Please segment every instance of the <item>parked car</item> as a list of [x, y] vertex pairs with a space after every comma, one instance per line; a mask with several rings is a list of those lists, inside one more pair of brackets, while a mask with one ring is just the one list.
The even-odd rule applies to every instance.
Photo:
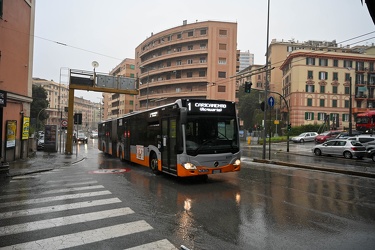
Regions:
[[73, 138], [73, 142], [75, 143], [79, 142], [77, 143], [81, 142], [86, 143], [88, 142], [88, 138], [87, 137], [83, 131], [78, 131], [78, 133], [74, 133]]
[[93, 130], [90, 134], [90, 138], [94, 139], [97, 138], [98, 138], [98, 132], [94, 131]]
[[301, 133], [300, 135], [293, 137], [290, 139], [294, 142], [300, 142], [302, 143], [306, 141], [314, 141], [316, 136], [319, 134], [315, 132], [304, 132], [306, 133]]
[[350, 140], [354, 140], [359, 142], [365, 146], [367, 151], [373, 149], [375, 149], [375, 135], [369, 134], [364, 134], [360, 135], [354, 136], [347, 138]]
[[318, 143], [323, 143], [328, 140], [335, 138], [336, 136], [342, 132], [343, 131], [339, 131], [333, 130], [331, 131], [326, 131], [320, 134], [315, 137], [315, 142]]
[[361, 159], [367, 155], [366, 147], [359, 142], [358, 141], [343, 139], [334, 139], [325, 142], [322, 144], [315, 145], [312, 149], [312, 151], [316, 156], [325, 155], [334, 155], [343, 156], [348, 159], [352, 158], [353, 156], [359, 159]]
[[375, 162], [375, 149], [370, 149], [372, 150], [367, 151], [367, 157], [372, 159], [373, 162]]
[[[350, 136], [348, 131], [345, 131], [340, 133], [334, 138], [337, 139], [346, 139], [350, 137], [352, 137]], [[362, 133], [356, 130], [353, 130], [352, 132], [352, 136], [355, 136], [359, 135]]]
[[44, 149], [44, 135], [40, 135], [38, 139], [37, 140], [37, 150], [40, 150]]

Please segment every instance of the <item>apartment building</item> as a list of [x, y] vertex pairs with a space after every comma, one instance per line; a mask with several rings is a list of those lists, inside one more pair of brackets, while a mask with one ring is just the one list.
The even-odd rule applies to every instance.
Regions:
[[235, 76], [237, 64], [237, 23], [209, 21], [190, 23], [184, 20], [183, 25], [176, 27], [154, 34], [142, 42], [135, 50], [135, 66], [137, 77], [139, 77], [139, 87], [140, 93], [138, 97], [139, 109], [146, 109], [172, 102], [179, 98], [197, 98], [226, 100], [235, 101], [236, 81], [230, 76]]
[[248, 51], [240, 51], [239, 54], [239, 59], [238, 57], [239, 63], [239, 70], [237, 71], [241, 71], [250, 66], [254, 64], [254, 54], [253, 54]]
[[[106, 105], [104, 105], [104, 119], [116, 118], [124, 114], [132, 112], [137, 109], [137, 96], [133, 95], [126, 94], [110, 93], [103, 93], [103, 100]], [[136, 73], [135, 66], [135, 59], [126, 58], [118, 65], [112, 70], [111, 70], [109, 74], [115, 76], [121, 76], [131, 78], [135, 78]]]
[[0, 99], [0, 168], [2, 161], [7, 162], [22, 158], [26, 158], [29, 152], [28, 121], [30, 114], [30, 105], [32, 101], [32, 74], [34, 37], [29, 34], [34, 34], [35, 1], [29, 0], [2, 0], [0, 3]]
[[[54, 125], [60, 126], [62, 119], [67, 120], [67, 116], [68, 114], [67, 109], [69, 101], [69, 86], [65, 84], [57, 83], [56, 82], [38, 78], [33, 78], [33, 85], [41, 86], [46, 90], [47, 94], [47, 99], [49, 102], [49, 107], [44, 111], [48, 113], [49, 117], [45, 122], [45, 124]], [[82, 126], [80, 126], [80, 130], [81, 129], [89, 130], [97, 128], [97, 124], [100, 120], [101, 111], [101, 107], [98, 103], [94, 103], [81, 97], [74, 97], [74, 113], [82, 113]]]
[[[354, 118], [356, 113], [370, 110], [375, 108], [375, 51], [374, 47], [359, 46], [359, 47], [340, 49], [335, 50], [319, 49], [312, 50], [300, 49], [291, 51], [287, 58], [279, 68], [283, 72], [282, 83], [282, 92], [288, 102], [290, 119], [291, 124], [296, 126], [310, 124], [320, 124], [324, 123], [324, 118], [328, 115], [333, 124], [334, 128], [349, 129], [349, 113], [350, 100], [352, 104], [353, 126], [355, 125]], [[284, 106], [284, 119], [286, 119], [287, 111]], [[351, 91], [352, 96], [348, 95]]]

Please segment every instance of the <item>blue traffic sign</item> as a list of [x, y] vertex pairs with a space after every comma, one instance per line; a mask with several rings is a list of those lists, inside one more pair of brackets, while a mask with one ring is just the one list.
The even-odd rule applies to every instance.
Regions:
[[271, 107], [273, 107], [275, 103], [275, 101], [274, 96], [273, 98], [272, 96], [268, 98], [268, 105]]

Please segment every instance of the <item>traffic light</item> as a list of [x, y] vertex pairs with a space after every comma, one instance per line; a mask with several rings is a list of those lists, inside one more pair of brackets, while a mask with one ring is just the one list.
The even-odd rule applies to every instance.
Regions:
[[291, 124], [289, 123], [287, 127], [288, 131], [292, 130], [291, 129]]
[[245, 82], [245, 93], [250, 93], [251, 91], [252, 82]]
[[264, 101], [260, 103], [260, 108], [263, 112], [265, 109], [265, 102]]

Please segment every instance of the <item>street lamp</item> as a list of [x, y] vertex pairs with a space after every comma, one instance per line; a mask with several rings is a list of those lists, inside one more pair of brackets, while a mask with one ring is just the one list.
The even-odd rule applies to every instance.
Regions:
[[[351, 137], [352, 133], [352, 79], [350, 73], [349, 74], [349, 134]], [[350, 67], [346, 68], [350, 71], [351, 71], [351, 68]]]

